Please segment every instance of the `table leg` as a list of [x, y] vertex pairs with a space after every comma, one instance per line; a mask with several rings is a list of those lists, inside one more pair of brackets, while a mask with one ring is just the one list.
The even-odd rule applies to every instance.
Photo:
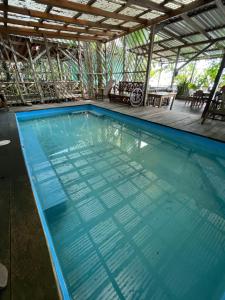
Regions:
[[174, 103], [175, 97], [173, 97], [172, 100], [170, 107], [170, 109], [171, 111]]
[[162, 99], [164, 98], [160, 97], [159, 102], [159, 109], [162, 105]]

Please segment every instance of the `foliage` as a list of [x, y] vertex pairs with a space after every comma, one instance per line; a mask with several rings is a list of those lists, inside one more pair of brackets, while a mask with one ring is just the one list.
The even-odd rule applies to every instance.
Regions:
[[[185, 95], [185, 96], [189, 94], [190, 90], [194, 91], [199, 89], [206, 90], [210, 89], [212, 86], [214, 81], [220, 65], [220, 61], [216, 60], [209, 61], [211, 62], [206, 61], [206, 67], [198, 68], [194, 68], [194, 63], [191, 63], [184, 68], [176, 77], [175, 81], [176, 85], [177, 83], [178, 95]], [[221, 86], [225, 85], [225, 75], [222, 75], [220, 82], [220, 86]]]

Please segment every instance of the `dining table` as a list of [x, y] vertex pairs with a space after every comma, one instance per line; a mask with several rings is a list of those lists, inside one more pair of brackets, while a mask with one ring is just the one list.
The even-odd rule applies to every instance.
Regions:
[[164, 105], [170, 105], [170, 110], [172, 110], [172, 109], [176, 95], [178, 93], [171, 91], [165, 91], [159, 92], [161, 91], [155, 92], [150, 91], [148, 92], [147, 103], [149, 105], [151, 105], [160, 107]]

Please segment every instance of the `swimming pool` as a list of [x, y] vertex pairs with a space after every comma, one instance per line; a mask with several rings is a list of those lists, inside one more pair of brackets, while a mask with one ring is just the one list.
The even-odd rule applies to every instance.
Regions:
[[59, 283], [64, 299], [189, 299], [223, 299], [225, 288], [225, 144], [198, 136], [124, 115], [91, 105], [26, 112], [16, 114], [22, 148], [36, 202]]

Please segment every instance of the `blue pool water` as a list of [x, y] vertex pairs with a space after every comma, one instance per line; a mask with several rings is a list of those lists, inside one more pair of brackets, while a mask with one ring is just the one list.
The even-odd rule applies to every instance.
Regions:
[[35, 198], [64, 299], [109, 299], [200, 300], [223, 299], [225, 294], [225, 144], [175, 130], [92, 106], [87, 105], [74, 108], [54, 109], [17, 114], [21, 142]]

